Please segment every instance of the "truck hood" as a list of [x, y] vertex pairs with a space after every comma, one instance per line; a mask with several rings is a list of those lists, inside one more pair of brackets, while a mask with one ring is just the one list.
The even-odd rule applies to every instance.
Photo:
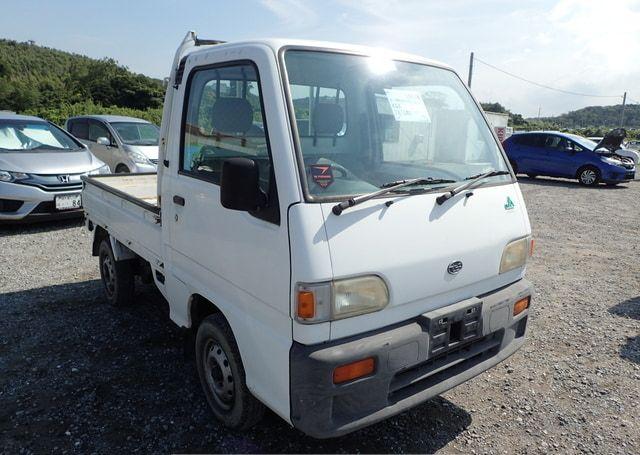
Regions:
[[[394, 196], [389, 199], [375, 199], [346, 211], [340, 216], [333, 215], [330, 210], [334, 204], [324, 203], [322, 209], [334, 278], [365, 274], [377, 274], [385, 280], [390, 292], [390, 304], [381, 311], [353, 318], [331, 322], [331, 338], [335, 339], [409, 319], [430, 310], [491, 291], [518, 280], [524, 275], [524, 267], [499, 275], [499, 267], [504, 247], [511, 241], [530, 234], [530, 227], [521, 193], [516, 183], [476, 188], [459, 194], [442, 205], [437, 205], [435, 200], [439, 193], [405, 196]], [[456, 274], [449, 274], [447, 266], [457, 261], [462, 261], [462, 269]], [[393, 199], [393, 204], [387, 207], [384, 203]], [[474, 193], [469, 198], [464, 193]]]
[[141, 153], [148, 158], [154, 160], [158, 160], [158, 153], [159, 147], [156, 145], [147, 146], [141, 145], [132, 145], [126, 144], [125, 146], [128, 151], [131, 151]]
[[81, 150], [79, 151], [49, 152], [16, 152], [0, 153], [0, 170], [28, 173], [31, 174], [74, 174], [87, 172], [99, 168], [105, 164], [98, 159], [87, 150]]

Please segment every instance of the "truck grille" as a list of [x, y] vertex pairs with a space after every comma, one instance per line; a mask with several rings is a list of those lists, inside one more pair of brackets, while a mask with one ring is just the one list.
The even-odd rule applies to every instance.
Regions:
[[504, 329], [466, 344], [457, 347], [410, 368], [399, 372], [392, 379], [389, 389], [389, 403], [397, 402], [418, 392], [429, 388], [441, 382], [449, 377], [455, 376], [492, 357], [499, 352], [504, 333]]

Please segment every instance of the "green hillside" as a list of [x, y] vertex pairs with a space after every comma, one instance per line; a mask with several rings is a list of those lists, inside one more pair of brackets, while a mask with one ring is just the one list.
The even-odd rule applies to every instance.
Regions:
[[109, 113], [129, 115], [146, 118], [157, 123], [160, 121], [164, 91], [161, 81], [143, 75], [130, 72], [127, 68], [108, 58], [97, 60], [84, 56], [32, 44], [0, 39], [0, 110], [8, 110], [40, 116], [60, 124], [70, 115], [86, 113]]
[[[603, 127], [607, 127], [611, 128], [620, 126], [621, 111], [622, 105], [613, 105], [611, 106], [590, 106], [563, 114], [558, 116], [541, 118], [540, 120], [546, 122], [553, 123], [566, 128]], [[640, 105], [627, 105], [625, 109], [624, 127], [632, 129], [636, 129], [640, 128]]]

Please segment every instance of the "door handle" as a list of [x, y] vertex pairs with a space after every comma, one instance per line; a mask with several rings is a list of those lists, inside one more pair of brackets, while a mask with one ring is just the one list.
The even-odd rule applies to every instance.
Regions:
[[180, 205], [181, 206], [185, 206], [185, 199], [182, 197], [174, 194], [173, 199], [174, 204]]

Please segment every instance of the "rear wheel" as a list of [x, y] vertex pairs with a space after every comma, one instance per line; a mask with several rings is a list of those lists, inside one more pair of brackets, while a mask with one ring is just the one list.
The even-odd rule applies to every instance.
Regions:
[[117, 307], [121, 306], [125, 306], [131, 303], [134, 295], [135, 281], [132, 265], [130, 261], [116, 261], [108, 238], [101, 241], [99, 249], [99, 260], [100, 272], [106, 298], [110, 304]]
[[598, 169], [594, 167], [590, 166], [585, 166], [587, 167], [581, 168], [578, 172], [578, 179], [580, 184], [587, 186], [593, 186], [599, 183], [600, 179], [600, 173]]
[[128, 167], [125, 165], [121, 164], [117, 166], [115, 173], [130, 173], [130, 171]]
[[195, 345], [197, 366], [200, 380], [208, 402], [215, 416], [226, 426], [233, 429], [247, 429], [255, 424], [262, 418], [265, 409], [263, 404], [254, 397], [247, 388], [244, 369], [238, 348], [231, 329], [221, 313], [217, 313], [209, 316], [203, 320], [198, 328]]

